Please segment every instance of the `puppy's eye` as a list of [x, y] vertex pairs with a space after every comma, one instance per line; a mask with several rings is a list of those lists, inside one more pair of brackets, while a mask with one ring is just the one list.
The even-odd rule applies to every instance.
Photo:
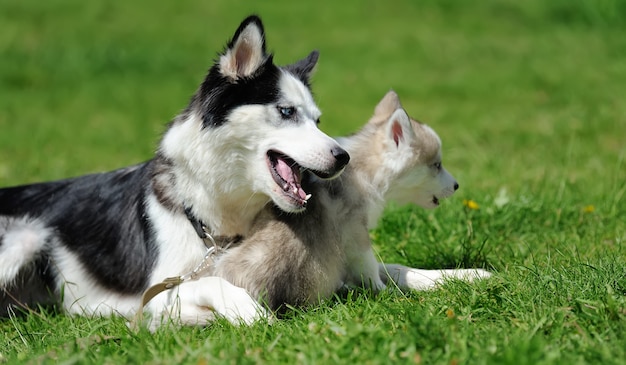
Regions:
[[441, 162], [437, 162], [433, 164], [432, 167], [437, 170], [441, 170], [442, 166]]
[[295, 107], [290, 107], [278, 106], [278, 110], [282, 117], [287, 119], [288, 118], [292, 118], [295, 113]]

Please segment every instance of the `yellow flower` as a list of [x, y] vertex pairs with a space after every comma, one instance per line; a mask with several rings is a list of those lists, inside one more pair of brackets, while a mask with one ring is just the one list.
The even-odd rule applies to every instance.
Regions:
[[474, 201], [470, 199], [464, 199], [463, 201], [463, 205], [470, 209], [474, 210], [478, 210], [479, 209], [479, 205]]
[[594, 205], [588, 205], [584, 207], [583, 210], [584, 213], [591, 213], [595, 211], [595, 209]]

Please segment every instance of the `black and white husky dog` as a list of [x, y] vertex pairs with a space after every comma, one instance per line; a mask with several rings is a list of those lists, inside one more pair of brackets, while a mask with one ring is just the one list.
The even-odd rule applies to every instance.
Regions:
[[[143, 290], [165, 278], [191, 271], [205, 255], [206, 247], [195, 226], [200, 222], [215, 236], [245, 236], [258, 213], [270, 202], [286, 212], [292, 213], [304, 211], [309, 195], [301, 186], [301, 173], [305, 170], [323, 178], [337, 177], [349, 161], [349, 155], [338, 143], [318, 129], [320, 113], [310, 92], [309, 79], [318, 59], [317, 51], [293, 65], [278, 67], [273, 62], [272, 55], [266, 53], [264, 28], [259, 17], [251, 16], [243, 21], [226, 47], [215, 62], [187, 107], [173, 120], [164, 134], [154, 158], [141, 164], [113, 171], [63, 180], [0, 189], [0, 316], [9, 315], [16, 306], [26, 308], [53, 303], [73, 314], [119, 314], [127, 317], [139, 308]], [[167, 296], [163, 295], [150, 302], [154, 313], [167, 306]], [[229, 291], [247, 297], [244, 289]], [[231, 285], [216, 278], [219, 285]], [[217, 303], [213, 309], [221, 311]]]

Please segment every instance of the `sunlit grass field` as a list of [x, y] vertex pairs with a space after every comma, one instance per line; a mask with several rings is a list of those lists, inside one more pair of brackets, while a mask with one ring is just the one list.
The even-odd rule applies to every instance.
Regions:
[[0, 0], [0, 187], [104, 171], [149, 159], [168, 121], [184, 108], [213, 60], [244, 17], [257, 12], [265, 22], [268, 45], [279, 64], [291, 63], [318, 48], [322, 54], [312, 87], [323, 114], [321, 128], [332, 136], [352, 133], [369, 118], [378, 100], [390, 89], [397, 90], [408, 113], [436, 129], [444, 142], [444, 163], [462, 188], [438, 209], [429, 212], [415, 207], [390, 206], [372, 237], [381, 260], [422, 268], [484, 267], [494, 271], [493, 279], [473, 284], [450, 282], [435, 291], [402, 293], [392, 289], [375, 296], [360, 290], [274, 323], [235, 328], [221, 320], [207, 327], [132, 333], [121, 318], [81, 318], [46, 312], [0, 320], [0, 363], [137, 363], [160, 364], [268, 363], [565, 364], [622, 364], [626, 357], [626, 2], [617, 0], [496, 1], [468, 2], [462, 0], [269, 2], [219, 1], [125, 2]]

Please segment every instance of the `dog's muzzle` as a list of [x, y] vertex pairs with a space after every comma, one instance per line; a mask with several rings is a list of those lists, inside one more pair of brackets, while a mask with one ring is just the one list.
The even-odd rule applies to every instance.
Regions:
[[319, 171], [311, 170], [314, 174], [323, 179], [331, 179], [336, 177], [340, 175], [340, 174], [350, 161], [350, 156], [347, 151], [342, 148], [337, 146], [331, 149], [331, 153], [335, 160], [335, 162], [331, 170], [327, 171]]

